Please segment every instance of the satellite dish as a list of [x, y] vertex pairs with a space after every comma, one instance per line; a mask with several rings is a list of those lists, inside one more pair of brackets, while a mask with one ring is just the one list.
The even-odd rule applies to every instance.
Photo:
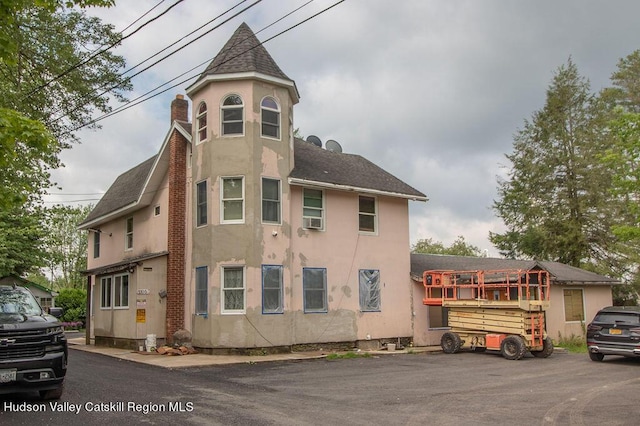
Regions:
[[315, 145], [319, 147], [322, 147], [322, 144], [321, 139], [314, 135], [309, 135], [306, 140], [306, 141]]
[[337, 141], [333, 140], [328, 140], [325, 145], [327, 150], [332, 152], [341, 153], [342, 153], [342, 148], [340, 144]]

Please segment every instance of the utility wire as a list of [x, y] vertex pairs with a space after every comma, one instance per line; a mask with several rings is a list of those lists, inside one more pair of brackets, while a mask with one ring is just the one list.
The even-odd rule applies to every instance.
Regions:
[[71, 72], [86, 64], [98, 56], [103, 54], [126, 39], [130, 37], [149, 24], [160, 18], [184, 0], [178, 0], [163, 12], [155, 17], [149, 20], [128, 35], [120, 37], [120, 38], [109, 45], [105, 48], [91, 55], [87, 58], [69, 68], [65, 71], [42, 84], [32, 90], [23, 97], [23, 99], [27, 98], [50, 85], [52, 83], [67, 75]]
[[[257, 0], [256, 2], [237, 13], [193, 40], [158, 60], [145, 68], [130, 76], [124, 81], [129, 81], [133, 78], [146, 71], [164, 60], [188, 46], [232, 19], [254, 6], [263, 0]], [[186, 37], [196, 32], [205, 26], [228, 13], [240, 5], [249, 0], [243, 0], [225, 11], [197, 29], [186, 35], [179, 40], [170, 45], [131, 68], [118, 75], [121, 77], [128, 72], [132, 70], [176, 44]], [[94, 100], [99, 98], [117, 88], [121, 86], [124, 82], [122, 83], [118, 83], [107, 88], [97, 95], [93, 96], [88, 100]], [[78, 105], [77, 107], [52, 120], [56, 122], [62, 119], [69, 114], [81, 108], [83, 105]], [[87, 124], [82, 124], [79, 128], [85, 127]], [[67, 133], [72, 132], [78, 129], [76, 128]], [[60, 112], [61, 110], [56, 111]]]
[[124, 32], [151, 12], [156, 8], [162, 4], [166, 0], [162, 0], [159, 2], [146, 12], [126, 27], [120, 31], [120, 34], [124, 33]]
[[[199, 73], [190, 76], [186, 79], [179, 82], [145, 99], [140, 99], [152, 93], [161, 87], [185, 74], [190, 71], [186, 71], [186, 72], [175, 78], [159, 86], [118, 108], [111, 112], [104, 114], [81, 125], [71, 130], [67, 133], [73, 132], [102, 120], [152, 99], [172, 89], [185, 83], [198, 76]], [[347, 0], [341, 0], [292, 26], [246, 50], [220, 63], [219, 66], [224, 64], [274, 39], [324, 13]], [[192, 70], [202, 65], [202, 64], [210, 62], [213, 58], [212, 58], [194, 67]]]

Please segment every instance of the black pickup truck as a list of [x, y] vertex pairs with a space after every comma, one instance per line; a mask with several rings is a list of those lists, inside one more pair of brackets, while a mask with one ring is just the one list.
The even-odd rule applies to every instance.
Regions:
[[[61, 324], [56, 317], [45, 313], [29, 290], [17, 285], [0, 285], [0, 394], [37, 391], [42, 399], [59, 399], [63, 392], [63, 383], [67, 368], [68, 351], [66, 338]], [[51, 308], [50, 313], [60, 315], [61, 309]]]

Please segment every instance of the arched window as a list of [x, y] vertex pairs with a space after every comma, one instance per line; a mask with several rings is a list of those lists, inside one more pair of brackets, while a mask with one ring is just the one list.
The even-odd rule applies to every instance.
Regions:
[[262, 123], [261, 128], [261, 132], [262, 136], [271, 138], [280, 139], [280, 109], [278, 104], [274, 98], [266, 97], [261, 101], [261, 119]]
[[197, 142], [203, 142], [207, 137], [207, 107], [205, 102], [201, 102], [198, 109], [197, 114], [196, 120], [197, 124]]
[[222, 135], [241, 135], [244, 133], [243, 124], [243, 102], [239, 95], [230, 95], [225, 98], [221, 106], [222, 126]]

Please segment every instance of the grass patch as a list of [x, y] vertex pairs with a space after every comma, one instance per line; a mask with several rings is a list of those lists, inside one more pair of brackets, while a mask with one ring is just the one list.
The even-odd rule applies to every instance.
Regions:
[[327, 355], [326, 359], [330, 360], [341, 359], [365, 358], [371, 357], [371, 354], [367, 352], [362, 353], [350, 352], [340, 354], [338, 353], [332, 353], [328, 355]]
[[555, 345], [563, 348], [572, 353], [588, 353], [587, 349], [586, 340], [584, 336], [580, 336], [572, 335], [569, 337], [563, 337], [561, 334], [558, 341]]

